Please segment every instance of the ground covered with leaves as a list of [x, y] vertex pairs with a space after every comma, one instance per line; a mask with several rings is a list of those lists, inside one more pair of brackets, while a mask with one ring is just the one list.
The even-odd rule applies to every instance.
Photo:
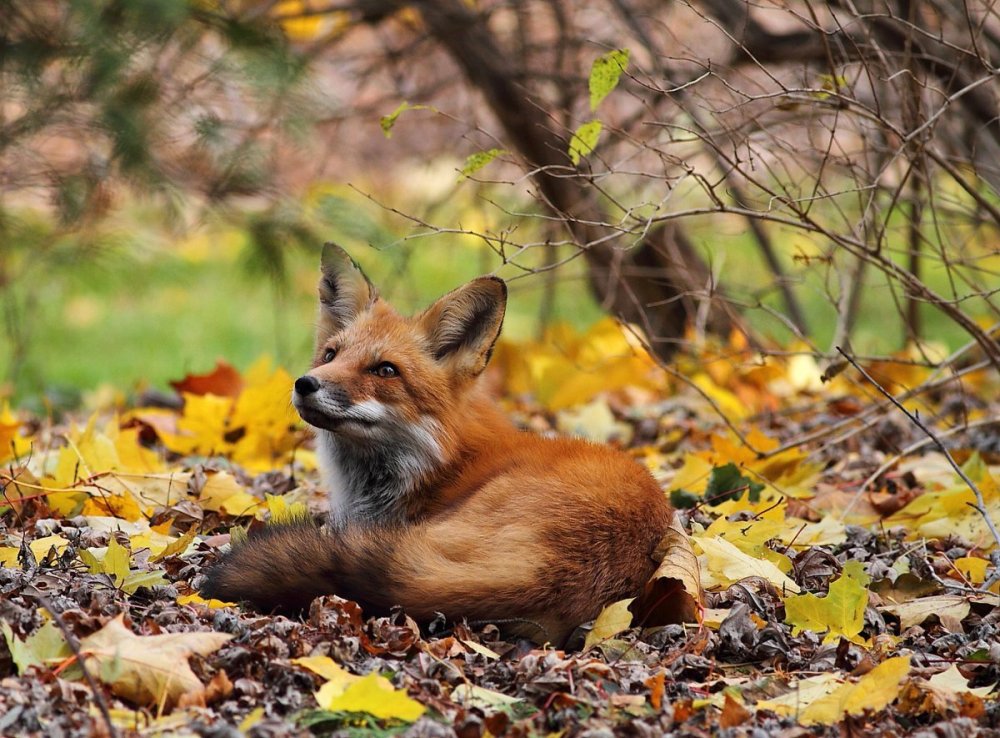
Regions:
[[722, 735], [762, 737], [849, 734], [947, 736], [999, 735], [1000, 622], [993, 522], [1000, 519], [1000, 409], [997, 374], [960, 354], [937, 366], [916, 350], [892, 362], [860, 362], [821, 367], [807, 353], [763, 360], [741, 344], [707, 347], [662, 370], [611, 322], [580, 336], [559, 328], [539, 344], [501, 345], [490, 377], [512, 417], [529, 431], [579, 434], [628, 448], [654, 474], [677, 507], [698, 559], [705, 596], [699, 622], [683, 625], [634, 624], [626, 603], [613, 603], [580, 637], [577, 651], [501, 640], [496, 626], [437, 622], [422, 630], [402, 612], [369, 620], [356, 604], [331, 596], [318, 599], [302, 620], [266, 615], [197, 596], [199, 581], [227, 544], [231, 530], [325, 508], [307, 435], [287, 401], [293, 377], [262, 362], [241, 375], [226, 365], [117, 407], [52, 420], [5, 411], [0, 418], [0, 630], [0, 736], [235, 735], [587, 736]]

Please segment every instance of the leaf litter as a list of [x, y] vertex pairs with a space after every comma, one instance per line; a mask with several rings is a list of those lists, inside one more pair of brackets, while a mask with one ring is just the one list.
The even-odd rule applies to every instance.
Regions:
[[[499, 345], [492, 371], [512, 417], [526, 429], [575, 433], [624, 447], [657, 478], [680, 512], [660, 547], [663, 562], [638, 598], [610, 604], [569, 651], [501, 639], [494, 625], [434, 622], [423, 632], [404, 612], [370, 619], [353, 603], [332, 595], [318, 599], [302, 619], [267, 616], [197, 595], [199, 580], [231, 537], [253, 526], [324, 510], [308, 434], [287, 406], [291, 375], [262, 360], [242, 374], [226, 364], [173, 382], [178, 401], [167, 407], [129, 406], [53, 421], [0, 411], [0, 635], [0, 735], [367, 735], [458, 736], [753, 735], [800, 736], [865, 731], [878, 735], [996, 735], [1000, 719], [996, 698], [1000, 666], [1000, 605], [995, 542], [971, 492], [946, 459], [848, 369], [823, 385], [814, 359], [757, 357], [738, 340], [678, 359], [677, 372], [664, 372], [629, 335], [607, 320], [583, 335], [559, 326], [537, 343]], [[920, 395], [922, 417], [940, 432], [1000, 414], [996, 376], [967, 374], [961, 387]], [[980, 490], [987, 514], [1000, 516], [1000, 435], [982, 423], [977, 433], [949, 432], [949, 451]], [[911, 391], [921, 383], [920, 367], [883, 363], [868, 368], [894, 393]]]

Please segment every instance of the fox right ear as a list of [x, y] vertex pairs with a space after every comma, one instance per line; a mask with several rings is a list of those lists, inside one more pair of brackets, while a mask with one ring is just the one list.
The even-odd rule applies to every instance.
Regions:
[[321, 342], [355, 320], [360, 313], [370, 307], [378, 298], [377, 292], [360, 268], [344, 249], [334, 243], [326, 243], [323, 248], [321, 260], [321, 270], [322, 274], [319, 284], [319, 294], [320, 310], [317, 337]]

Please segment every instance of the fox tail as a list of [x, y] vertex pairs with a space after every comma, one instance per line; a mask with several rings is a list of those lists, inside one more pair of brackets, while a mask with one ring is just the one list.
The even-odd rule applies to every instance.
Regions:
[[200, 589], [203, 596], [226, 601], [246, 602], [265, 612], [278, 611], [291, 612], [304, 610], [314, 598], [326, 594], [339, 593], [348, 588], [343, 563], [343, 550], [336, 539], [310, 521], [298, 520], [293, 522], [268, 525], [246, 538], [234, 540], [230, 551], [210, 569]]

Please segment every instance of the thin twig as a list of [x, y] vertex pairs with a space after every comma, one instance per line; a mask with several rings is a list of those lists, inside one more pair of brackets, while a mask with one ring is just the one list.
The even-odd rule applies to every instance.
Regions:
[[[887, 460], [863, 482], [858, 491], [859, 496], [883, 474], [905, 457], [933, 442], [932, 438], [925, 438], [911, 444]], [[939, 437], [943, 439], [978, 428], [996, 425], [1000, 425], [1000, 418], [989, 418], [958, 426], [952, 427], [940, 433]], [[855, 502], [853, 502], [845, 508], [845, 513], [849, 511]]]
[[912, 422], [927, 435], [945, 457], [957, 474], [972, 491], [976, 499], [976, 504], [969, 504], [981, 515], [995, 542], [1000, 552], [1000, 533], [986, 508], [985, 500], [981, 491], [975, 483], [954, 459], [939, 437], [922, 422], [917, 414], [911, 412], [889, 392], [883, 387], [848, 353], [838, 346], [837, 351], [856, 369], [863, 375], [866, 380], [894, 405]]
[[41, 595], [35, 595], [35, 599], [47, 610], [62, 633], [65, 640], [80, 667], [84, 677], [93, 694], [106, 725], [111, 738], [120, 738], [120, 734], [111, 717], [110, 711], [103, 694], [93, 676], [90, 672], [80, 651], [76, 637], [69, 629], [49, 600]]

